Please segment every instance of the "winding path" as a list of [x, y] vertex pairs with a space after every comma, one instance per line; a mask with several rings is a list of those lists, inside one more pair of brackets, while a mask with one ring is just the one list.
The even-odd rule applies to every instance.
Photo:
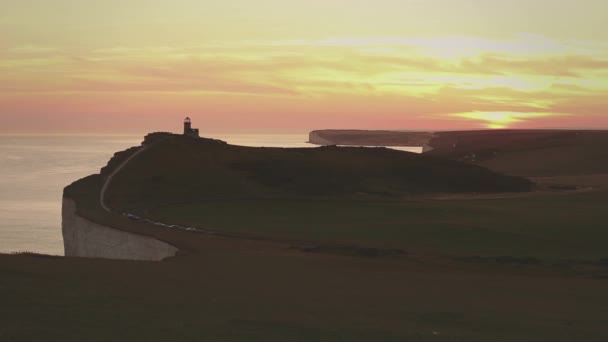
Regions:
[[114, 169], [106, 179], [101, 189], [100, 194], [99, 201], [101, 206], [106, 212], [110, 213], [111, 209], [107, 205], [105, 202], [105, 195], [108, 187], [112, 180], [114, 176], [124, 168], [130, 161], [136, 157], [141, 153], [149, 148], [151, 146], [142, 146], [134, 153], [125, 160], [117, 167]]
[[[165, 140], [164, 139], [145, 146], [141, 146], [137, 151], [130, 156], [114, 169], [106, 179], [101, 189], [99, 197], [99, 202], [101, 206], [106, 212], [111, 213], [111, 208], [106, 205], [105, 200], [105, 195], [108, 187], [111, 182], [113, 177], [121, 171], [129, 162], [135, 158], [140, 154], [151, 147]], [[214, 232], [200, 228], [166, 224], [161, 222], [155, 222], [151, 220], [142, 218], [134, 215], [130, 215], [138, 220], [142, 220], [148, 223], [161, 226], [173, 228], [174, 227], [180, 229], [189, 231], [193, 231], [210, 234], [215, 234]]]

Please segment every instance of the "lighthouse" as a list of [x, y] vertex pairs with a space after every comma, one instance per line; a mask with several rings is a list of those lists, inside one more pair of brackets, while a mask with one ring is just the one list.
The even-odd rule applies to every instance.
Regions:
[[192, 128], [191, 121], [192, 120], [188, 117], [186, 117], [184, 121], [184, 131], [183, 135], [185, 136], [198, 138], [199, 136], [199, 130], [196, 128]]

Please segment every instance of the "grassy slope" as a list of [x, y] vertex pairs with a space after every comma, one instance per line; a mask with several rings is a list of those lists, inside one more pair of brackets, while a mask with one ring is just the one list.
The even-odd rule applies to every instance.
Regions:
[[[608, 199], [607, 191], [578, 193], [550, 194], [539, 196], [485, 200], [428, 200], [346, 199], [215, 199], [154, 207], [145, 215], [169, 223], [191, 225], [226, 233], [234, 233], [244, 236], [289, 240], [293, 244], [334, 244], [405, 249], [409, 252], [442, 255], [536, 257], [544, 260], [567, 259], [589, 259], [608, 258], [603, 243], [606, 239], [604, 204]], [[68, 188], [65, 195], [78, 199], [80, 213], [95, 221], [139, 233], [150, 234], [186, 250], [195, 251], [201, 247], [190, 235], [132, 222], [119, 215], [110, 215], [100, 212], [95, 189], [100, 183], [99, 176], [91, 176]]]
[[108, 203], [116, 209], [150, 206], [168, 203], [223, 198], [312, 197], [338, 197], [342, 198], [367, 196], [398, 197], [414, 193], [443, 192], [479, 192], [524, 191], [531, 189], [531, 183], [523, 179], [497, 174], [480, 167], [433, 157], [385, 149], [345, 148], [328, 147], [308, 149], [252, 148], [219, 144], [208, 141], [176, 137], [144, 152], [117, 175], [108, 191]]
[[218, 231], [236, 233], [247, 236], [259, 236], [317, 243], [346, 244], [404, 249], [411, 252], [466, 255], [534, 257], [544, 259], [595, 259], [608, 257], [604, 242], [608, 239], [605, 215], [605, 204], [608, 199], [608, 193], [582, 193], [565, 195], [487, 200], [415, 201], [341, 201], [281, 200], [251, 201], [212, 201], [157, 208], [151, 215], [165, 222], [171, 222], [204, 227]]
[[486, 131], [478, 132], [450, 132], [440, 133], [435, 142], [437, 149], [430, 153], [435, 155], [470, 161], [473, 154], [477, 157], [473, 162], [499, 172], [523, 176], [554, 176], [604, 174], [608, 173], [608, 144], [608, 132], [604, 131], [509, 131], [494, 133]]
[[551, 176], [582, 175], [608, 173], [608, 150], [604, 147], [608, 145], [608, 131], [568, 130], [507, 130], [450, 131], [437, 132], [431, 137], [428, 133], [414, 132], [341, 130], [324, 130], [311, 132], [330, 142], [338, 144], [350, 144], [386, 146], [390, 145], [427, 144], [435, 148], [427, 154], [472, 162], [502, 173], [524, 176]]
[[158, 263], [16, 256], [0, 256], [0, 296], [0, 336], [6, 341], [285, 341], [604, 341], [608, 336], [604, 323], [608, 311], [605, 281], [546, 274], [541, 271], [488, 267], [470, 268], [449, 264], [434, 265], [416, 260], [369, 259], [295, 253], [283, 248], [231, 241], [227, 243], [209, 240], [204, 255]]

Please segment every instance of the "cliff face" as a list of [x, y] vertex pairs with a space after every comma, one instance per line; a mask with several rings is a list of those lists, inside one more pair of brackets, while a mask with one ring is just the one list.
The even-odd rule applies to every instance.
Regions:
[[309, 140], [308, 142], [313, 144], [320, 145], [335, 145], [335, 142], [332, 141], [327, 139], [322, 136], [322, 132], [318, 131], [311, 131], [309, 134]]
[[114, 259], [158, 261], [176, 254], [177, 248], [166, 243], [153, 238], [126, 232], [92, 222], [78, 215], [76, 211], [76, 203], [71, 199], [64, 197], [62, 211], [62, 229], [65, 252], [65, 256], [100, 258]]
[[365, 146], [406, 146], [413, 147], [417, 146], [429, 148], [429, 142], [435, 135], [431, 132], [415, 132], [368, 130], [316, 130], [309, 133], [309, 142], [313, 144], [322, 145], [342, 145]]

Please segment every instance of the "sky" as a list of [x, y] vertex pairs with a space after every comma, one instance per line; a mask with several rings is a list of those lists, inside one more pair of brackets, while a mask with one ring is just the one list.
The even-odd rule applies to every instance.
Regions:
[[239, 133], [306, 132], [313, 129], [342, 128], [420, 130], [503, 128], [608, 128], [608, 1], [502, 0], [222, 0], [128, 0], [0, 0], [0, 133], [132, 133], [179, 130], [183, 117], [190, 116], [203, 135], [205, 131]]

